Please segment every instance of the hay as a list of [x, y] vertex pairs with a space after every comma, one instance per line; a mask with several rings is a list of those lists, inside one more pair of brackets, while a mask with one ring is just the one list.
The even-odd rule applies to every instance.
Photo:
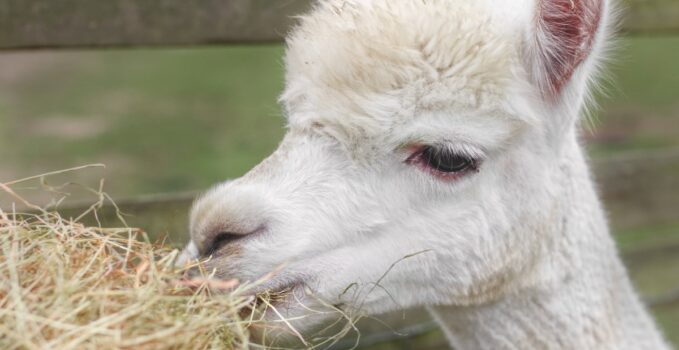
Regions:
[[[0, 189], [37, 213], [19, 213], [0, 209], [0, 349], [239, 349], [249, 347], [247, 328], [253, 321], [244, 322], [238, 313], [252, 303], [254, 298], [246, 293], [247, 286], [238, 285], [237, 281], [215, 281], [206, 276], [196, 279], [181, 278], [186, 269], [176, 270], [172, 264], [178, 251], [150, 242], [143, 232], [137, 229], [88, 227], [72, 219], [62, 218], [58, 213], [45, 211], [25, 201], [4, 184], [0, 183]], [[97, 213], [95, 204], [87, 214]]]

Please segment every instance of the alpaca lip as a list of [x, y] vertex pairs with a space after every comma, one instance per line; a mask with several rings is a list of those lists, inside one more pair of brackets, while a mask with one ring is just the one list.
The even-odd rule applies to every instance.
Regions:
[[296, 291], [304, 285], [301, 280], [293, 280], [286, 283], [265, 283], [253, 289], [250, 294], [253, 298], [250, 304], [241, 311], [241, 316], [246, 317], [255, 310], [260, 309], [262, 305], [266, 305], [265, 309], [272, 307], [276, 308], [281, 305], [286, 305], [291, 303], [290, 296], [293, 296]]
[[256, 295], [267, 294], [271, 295], [278, 294], [283, 294], [288, 291], [292, 292], [300, 287], [305, 283], [300, 279], [289, 279], [285, 278], [278, 281], [273, 280], [265, 282], [260, 285], [255, 287], [252, 294]]

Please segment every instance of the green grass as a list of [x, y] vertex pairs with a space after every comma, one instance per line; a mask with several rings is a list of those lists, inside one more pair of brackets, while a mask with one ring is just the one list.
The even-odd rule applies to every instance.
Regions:
[[617, 92], [612, 89], [613, 101], [604, 105], [609, 107], [620, 103], [631, 106], [644, 107], [652, 109], [667, 108], [675, 109], [679, 104], [679, 37], [666, 37], [632, 37], [621, 40], [610, 69], [615, 79], [613, 83], [621, 88]]
[[679, 246], [679, 221], [671, 224], [664, 224], [651, 227], [638, 228], [625, 230], [616, 233], [616, 237], [619, 247], [625, 251], [633, 251], [653, 248], [671, 245]]
[[[122, 195], [203, 188], [217, 181], [240, 175], [275, 148], [284, 131], [284, 123], [275, 100], [282, 87], [281, 46], [253, 47], [205, 48], [199, 49], [110, 51], [54, 54], [55, 69], [34, 74], [12, 86], [11, 98], [0, 111], [0, 123], [4, 126], [0, 143], [0, 157], [17, 169], [17, 173], [37, 172], [76, 164], [102, 162], [111, 164], [106, 174], [111, 181], [109, 188], [113, 193]], [[68, 130], [40, 130], [39, 126], [49, 121], [53, 124], [94, 124], [95, 129], [102, 129], [89, 136], [86, 131], [73, 138]]]
[[593, 154], [603, 156], [619, 152], [642, 149], [649, 150], [679, 146], [679, 65], [679, 36], [675, 37], [633, 37], [620, 40], [618, 47], [615, 51], [606, 75], [608, 79], [603, 85], [603, 92], [597, 97], [600, 107], [594, 117], [594, 124], [598, 135], [591, 138], [590, 147]]

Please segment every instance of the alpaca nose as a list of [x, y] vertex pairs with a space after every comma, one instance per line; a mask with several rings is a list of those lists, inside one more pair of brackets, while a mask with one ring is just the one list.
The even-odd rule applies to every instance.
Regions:
[[[207, 256], [219, 253], [227, 247], [236, 245], [246, 239], [266, 230], [268, 221], [267, 214], [271, 211], [267, 202], [256, 190], [231, 186], [226, 186], [218, 190], [214, 191], [197, 201], [192, 211], [191, 218], [191, 236], [200, 255]], [[224, 254], [229, 253], [225, 250]]]

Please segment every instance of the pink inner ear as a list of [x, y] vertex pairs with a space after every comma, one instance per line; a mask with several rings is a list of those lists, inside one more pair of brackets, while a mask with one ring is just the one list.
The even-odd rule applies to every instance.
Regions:
[[564, 86], [571, 78], [575, 70], [587, 57], [592, 49], [595, 37], [600, 24], [603, 10], [604, 0], [539, 0], [539, 24], [538, 29], [541, 33], [539, 42], [544, 68], [548, 80], [547, 82], [552, 94], [558, 95]]

